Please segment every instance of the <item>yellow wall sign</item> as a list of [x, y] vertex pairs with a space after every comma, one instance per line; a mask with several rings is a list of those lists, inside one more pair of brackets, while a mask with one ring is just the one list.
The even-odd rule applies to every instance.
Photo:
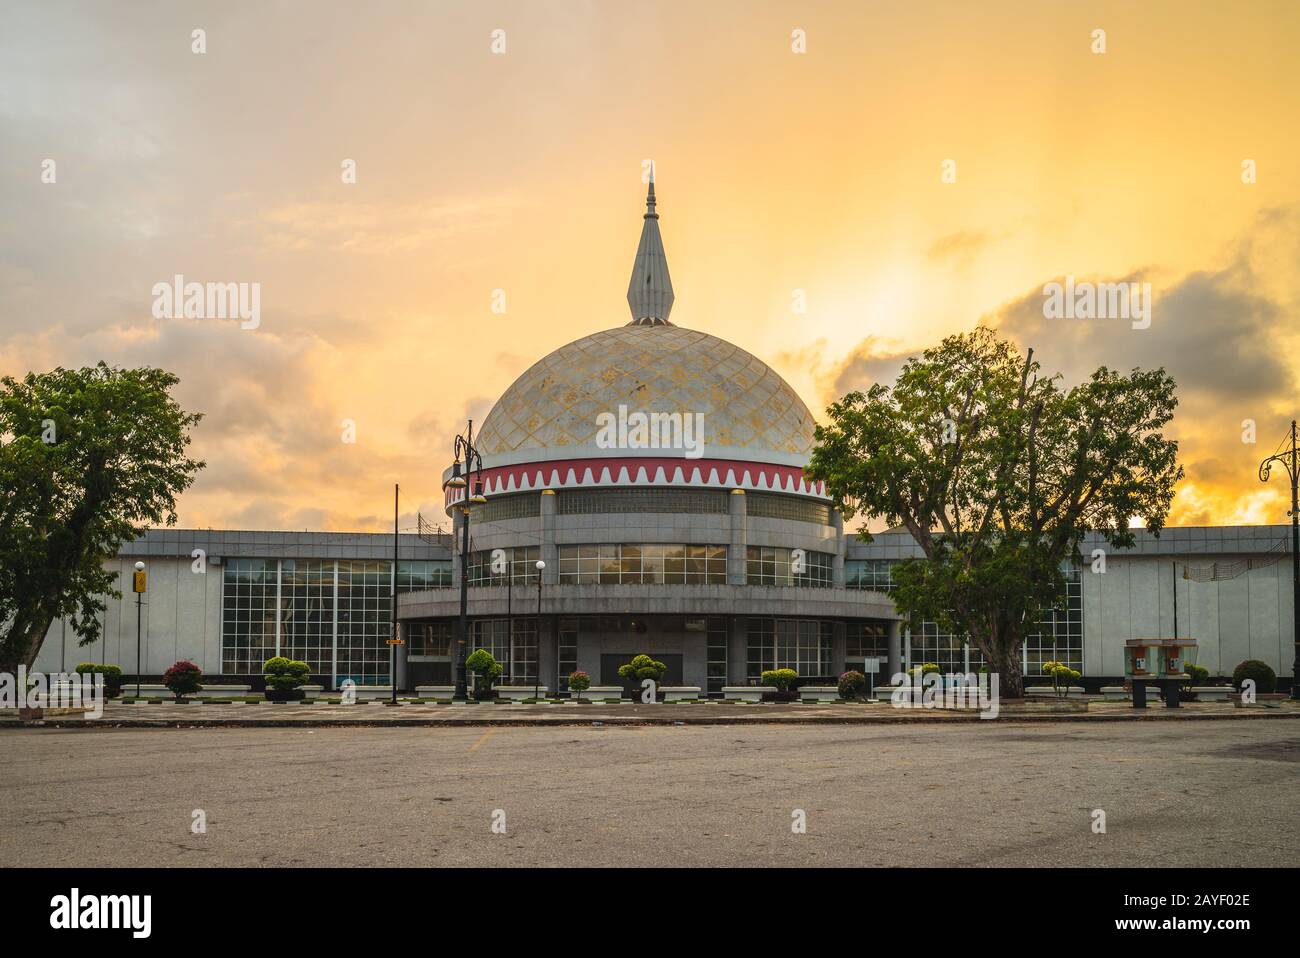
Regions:
[[143, 593], [147, 591], [146, 585], [147, 579], [147, 571], [135, 571], [133, 578], [133, 591], [136, 593]]

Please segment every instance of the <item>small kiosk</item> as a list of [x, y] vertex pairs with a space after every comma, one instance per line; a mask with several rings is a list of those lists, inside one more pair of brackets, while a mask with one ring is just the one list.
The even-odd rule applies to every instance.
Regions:
[[1179, 707], [1179, 684], [1189, 678], [1184, 666], [1196, 663], [1197, 643], [1192, 639], [1174, 639], [1152, 638], [1127, 640], [1125, 644], [1125, 677], [1131, 683], [1133, 708], [1146, 708], [1146, 687], [1149, 683], [1159, 685], [1164, 693], [1166, 708]]

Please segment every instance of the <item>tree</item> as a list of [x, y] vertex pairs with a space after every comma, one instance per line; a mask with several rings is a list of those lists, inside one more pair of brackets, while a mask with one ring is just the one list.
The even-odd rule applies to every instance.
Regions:
[[894, 569], [894, 600], [901, 615], [928, 619], [957, 634], [966, 634], [998, 674], [1005, 696], [1023, 695], [1019, 648], [1043, 609], [1056, 603], [1064, 585], [1063, 565], [1080, 558], [1078, 546], [1086, 530], [1099, 530], [1113, 549], [1133, 545], [1132, 518], [1140, 518], [1148, 531], [1160, 533], [1183, 469], [1177, 464], [1177, 443], [1160, 434], [1176, 408], [1175, 383], [1163, 369], [1122, 374], [1101, 366], [1086, 382], [1065, 391], [1058, 375], [1042, 376], [1031, 349], [1025, 354], [986, 327], [950, 337], [906, 363], [893, 387], [880, 384], [847, 395], [828, 409], [829, 422], [816, 429], [817, 444], [806, 472], [810, 478], [824, 481], [837, 508], [850, 520], [856, 515], [907, 528], [925, 557], [902, 562]]
[[103, 567], [125, 540], [136, 538], [151, 525], [176, 523], [175, 500], [205, 464], [188, 457], [189, 431], [202, 417], [185, 412], [169, 395], [178, 378], [160, 368], [117, 369], [100, 362], [97, 366], [0, 379], [0, 672], [15, 672], [19, 664], [32, 667], [51, 622], [64, 617], [85, 646], [98, 638], [105, 596], [120, 597], [114, 574]]

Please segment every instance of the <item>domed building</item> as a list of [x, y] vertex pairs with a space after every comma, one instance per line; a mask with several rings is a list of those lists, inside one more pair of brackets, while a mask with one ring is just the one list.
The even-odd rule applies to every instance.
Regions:
[[[814, 444], [814, 416], [777, 372], [742, 348], [715, 336], [671, 323], [674, 298], [652, 180], [627, 297], [632, 316], [626, 325], [589, 334], [542, 357], [508, 388], [470, 438], [481, 459], [447, 467], [442, 481], [459, 551], [469, 519], [467, 641], [457, 646], [458, 589], [402, 594], [398, 611], [408, 635], [406, 686], [454, 682], [456, 650], [488, 649], [505, 668], [502, 683], [564, 689], [570, 672], [586, 670], [595, 685], [620, 685], [617, 668], [642, 652], [668, 665], [664, 684], [694, 686], [714, 696], [728, 686], [756, 683], [762, 670], [786, 668], [831, 682], [850, 662], [885, 653], [891, 631], [897, 644], [897, 617], [885, 594], [845, 587], [845, 535], [823, 487], [803, 475]], [[460, 552], [453, 557], [453, 583], [460, 585]]]
[[[584, 336], [542, 358], [506, 390], [472, 438], [479, 455], [441, 473], [455, 535], [154, 528], [104, 560], [122, 588], [140, 561], [148, 567], [148, 601], [136, 606], [130, 589], [105, 597], [100, 637], [86, 648], [68, 620], [54, 621], [37, 656], [37, 671], [57, 674], [85, 660], [113, 664], [152, 683], [182, 657], [200, 665], [206, 689], [237, 695], [260, 690], [264, 662], [273, 655], [301, 659], [323, 688], [353, 687], [361, 697], [388, 697], [396, 688], [445, 699], [463, 653], [484, 647], [504, 666], [503, 683], [564, 691], [570, 672], [585, 670], [596, 685], [621, 686], [616, 668], [643, 652], [667, 664], [666, 684], [693, 686], [716, 697], [729, 687], [757, 684], [764, 669], [792, 667], [809, 683], [831, 682], [844, 670], [878, 662], [883, 679], [918, 663], [936, 663], [945, 674], [978, 670], [979, 653], [929, 620], [903, 631], [888, 595], [895, 563], [922, 555], [907, 531], [880, 532], [869, 545], [847, 536], [823, 489], [802, 476], [813, 446], [813, 417], [798, 395], [770, 367], [735, 344], [672, 324], [673, 293], [651, 185], [629, 289], [630, 323]], [[1049, 659], [1082, 671], [1091, 690], [1123, 682], [1126, 641], [1165, 634], [1182, 620], [1199, 642], [1198, 664], [1226, 677], [1244, 658], [1260, 659], [1285, 677], [1293, 667], [1288, 526], [1168, 528], [1160, 538], [1140, 531], [1132, 549], [1114, 550], [1096, 533], [1080, 546], [1084, 556], [1104, 548], [1110, 557], [1105, 576], [1072, 565], [1059, 603], [1044, 612], [1022, 647], [1022, 670], [1033, 677]], [[394, 596], [403, 644], [391, 646]]]

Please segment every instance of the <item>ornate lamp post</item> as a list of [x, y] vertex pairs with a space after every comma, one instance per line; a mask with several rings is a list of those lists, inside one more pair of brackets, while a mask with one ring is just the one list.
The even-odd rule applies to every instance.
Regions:
[[473, 443], [473, 425], [470, 419], [465, 434], [455, 437], [453, 473], [445, 485], [450, 488], [466, 490], [461, 506], [463, 518], [462, 529], [460, 597], [457, 631], [455, 699], [467, 700], [467, 678], [466, 667], [468, 632], [468, 600], [470, 527], [471, 505], [487, 502], [483, 494], [482, 459]]
[[1259, 468], [1260, 481], [1267, 482], [1274, 462], [1280, 463], [1289, 474], [1292, 502], [1289, 514], [1292, 521], [1293, 610], [1294, 644], [1295, 657], [1293, 661], [1293, 672], [1291, 696], [1293, 700], [1300, 700], [1300, 496], [1297, 491], [1300, 478], [1300, 451], [1297, 447], [1297, 424], [1293, 419], [1290, 430], [1290, 449], [1273, 455], [1263, 460]]
[[538, 698], [540, 686], [540, 666], [542, 642], [542, 598], [543, 572], [546, 566], [545, 561], [540, 559], [536, 561], [537, 579], [537, 617], [536, 630], [537, 652], [535, 663], [535, 680], [534, 701]]

